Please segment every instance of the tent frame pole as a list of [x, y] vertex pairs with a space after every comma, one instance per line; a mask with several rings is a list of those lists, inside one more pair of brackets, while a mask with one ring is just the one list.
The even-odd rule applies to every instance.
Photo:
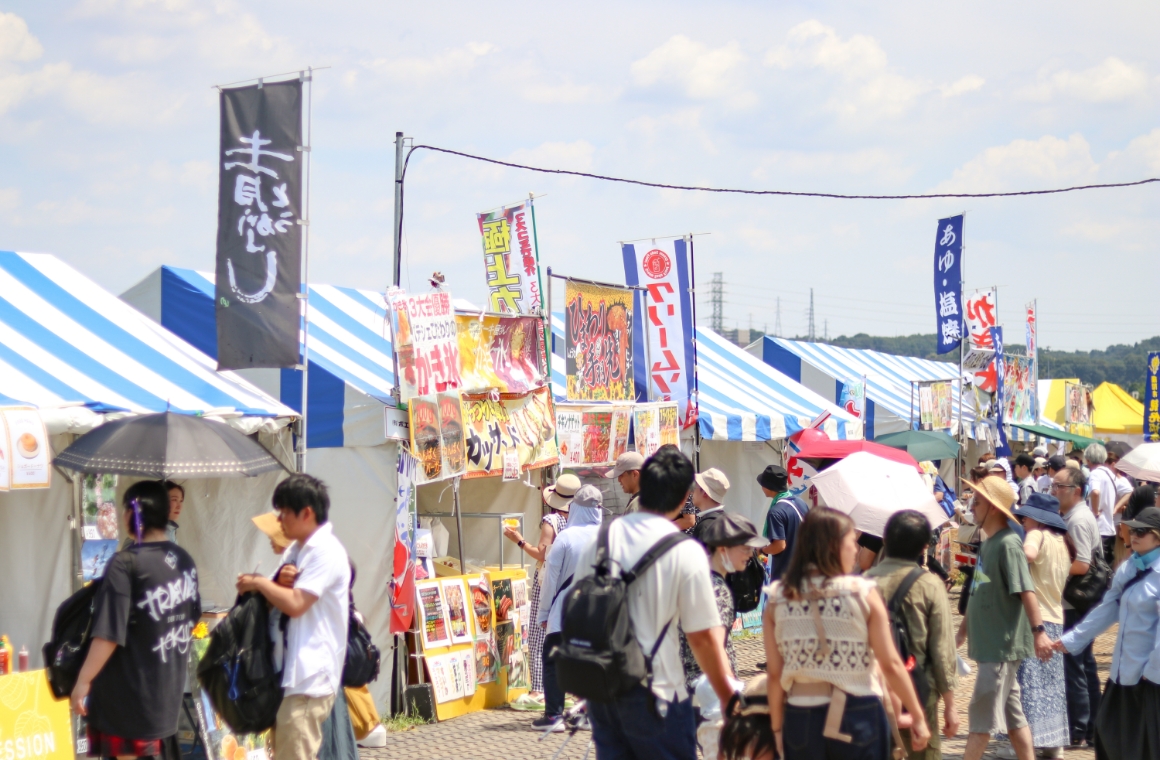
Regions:
[[299, 473], [306, 472], [307, 458], [309, 359], [309, 287], [310, 187], [312, 143], [312, 97], [313, 67], [299, 73], [299, 79], [307, 85], [306, 132], [306, 146], [299, 146], [299, 151], [305, 154], [305, 194], [303, 206], [303, 217], [300, 221], [303, 227], [303, 287], [297, 297], [303, 301], [302, 374], [300, 434], [297, 449], [296, 468]]

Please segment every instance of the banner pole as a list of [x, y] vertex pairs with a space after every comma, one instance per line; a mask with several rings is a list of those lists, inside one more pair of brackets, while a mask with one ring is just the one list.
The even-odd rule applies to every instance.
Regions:
[[303, 232], [303, 276], [304, 286], [298, 296], [304, 301], [303, 316], [303, 333], [302, 346], [303, 368], [301, 407], [302, 412], [301, 431], [297, 461], [298, 472], [306, 472], [307, 463], [308, 401], [309, 367], [309, 286], [310, 192], [310, 176], [312, 144], [312, 94], [313, 68], [309, 68], [306, 72], [299, 71], [299, 78], [307, 85], [306, 134], [306, 145], [298, 149], [305, 154], [305, 186]]
[[692, 364], [693, 380], [693, 399], [689, 402], [694, 406], [695, 412], [694, 451], [694, 466], [700, 472], [700, 449], [701, 441], [699, 415], [699, 387], [698, 364], [697, 316], [694, 241], [694, 235], [690, 234], [687, 238], [688, 242], [688, 258], [690, 273], [690, 299], [693, 327], [692, 333], [693, 360]]
[[403, 132], [396, 132], [395, 141], [395, 168], [393, 250], [392, 284], [399, 288], [401, 280], [401, 235], [403, 196], [402, 177], [403, 162], [404, 138]]
[[[966, 450], [968, 438], [963, 425], [964, 385], [964, 376], [963, 365], [965, 352], [964, 347], [964, 342], [969, 343], [969, 336], [960, 334], [958, 385], [958, 434], [960, 442], [960, 448], [959, 455], [956, 459], [958, 481], [961, 492], [961, 482], [965, 475]], [[960, 232], [962, 239], [960, 249], [960, 264], [959, 301], [960, 309], [965, 309], [965, 251], [966, 247], [965, 238], [965, 223], [966, 211], [962, 211], [963, 223]], [[960, 312], [960, 333], [964, 333], [965, 321]]]

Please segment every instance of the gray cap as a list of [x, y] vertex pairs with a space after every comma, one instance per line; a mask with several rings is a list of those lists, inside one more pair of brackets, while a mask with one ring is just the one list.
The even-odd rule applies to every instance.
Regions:
[[596, 486], [589, 484], [585, 484], [577, 491], [571, 501], [571, 506], [591, 508], [602, 508], [603, 495]]
[[699, 536], [700, 540], [707, 546], [712, 548], [717, 546], [730, 547], [743, 545], [756, 548], [761, 548], [768, 545], [769, 541], [761, 537], [753, 523], [743, 516], [732, 513], [723, 513], [721, 516], [707, 523]]
[[610, 478], [616, 478], [625, 472], [634, 471], [638, 471], [642, 468], [644, 461], [644, 457], [640, 454], [633, 451], [621, 453], [617, 459], [614, 468], [610, 470], [606, 473], [605, 477]]

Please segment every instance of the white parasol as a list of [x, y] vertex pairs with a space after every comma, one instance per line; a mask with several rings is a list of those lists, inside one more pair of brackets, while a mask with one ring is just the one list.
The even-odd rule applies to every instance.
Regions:
[[1146, 443], [1136, 447], [1118, 461], [1116, 467], [1137, 479], [1154, 482], [1160, 482], [1160, 442]]
[[866, 452], [858, 452], [848, 456], [810, 479], [810, 484], [815, 486], [826, 505], [850, 516], [857, 529], [878, 537], [883, 536], [885, 525], [890, 516], [896, 512], [909, 509], [916, 510], [926, 516], [932, 527], [937, 527], [949, 519], [942, 507], [937, 503], [926, 483], [913, 467], [888, 460]]

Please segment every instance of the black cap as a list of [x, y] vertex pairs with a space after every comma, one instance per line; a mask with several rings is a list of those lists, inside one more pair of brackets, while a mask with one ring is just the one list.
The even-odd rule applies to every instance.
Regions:
[[779, 492], [785, 490], [788, 483], [788, 473], [784, 468], [777, 465], [769, 465], [758, 475], [757, 480], [760, 486], [773, 491]]
[[709, 547], [729, 547], [746, 545], [757, 548], [767, 547], [769, 541], [761, 537], [753, 523], [743, 516], [731, 513], [724, 513], [719, 517], [704, 524], [699, 537], [704, 544]]
[[1048, 459], [1048, 468], [1057, 471], [1063, 470], [1066, 466], [1067, 459], [1062, 455], [1057, 454]]
[[1139, 528], [1160, 530], [1160, 508], [1152, 507], [1148, 507], [1138, 512], [1134, 519], [1122, 521], [1122, 524], [1131, 528]]

